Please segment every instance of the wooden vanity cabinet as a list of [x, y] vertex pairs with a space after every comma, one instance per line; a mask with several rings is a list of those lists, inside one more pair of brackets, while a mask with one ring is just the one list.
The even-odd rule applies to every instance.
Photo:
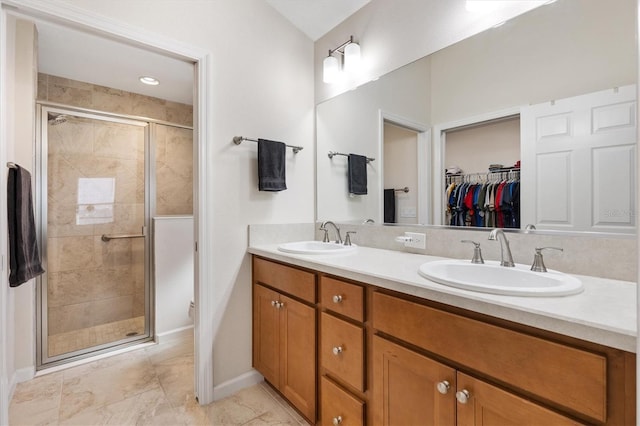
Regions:
[[[265, 378], [274, 387], [312, 423], [316, 421], [316, 309], [313, 303], [306, 303], [293, 297], [315, 300], [315, 275], [311, 273], [254, 257], [253, 268], [253, 365]], [[294, 294], [286, 295], [281, 289], [285, 289]]]
[[253, 366], [314, 425], [387, 425], [391, 426], [432, 425], [620, 425], [635, 424], [635, 354], [391, 291], [274, 262], [253, 256]]

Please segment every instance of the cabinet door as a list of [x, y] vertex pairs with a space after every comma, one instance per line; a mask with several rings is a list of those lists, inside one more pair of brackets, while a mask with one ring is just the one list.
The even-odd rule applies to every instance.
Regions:
[[272, 384], [278, 388], [280, 384], [279, 327], [279, 319], [280, 311], [274, 304], [278, 301], [280, 297], [278, 293], [260, 285], [254, 285], [253, 290], [253, 366], [257, 370]]
[[[374, 335], [373, 342], [373, 396], [372, 400], [375, 425], [410, 426], [436, 425], [445, 426], [455, 424], [455, 404], [456, 374], [455, 370], [417, 353]], [[447, 381], [449, 388], [442, 386], [445, 393], [439, 393], [438, 384]]]
[[280, 295], [281, 305], [280, 311], [281, 331], [281, 358], [280, 362], [281, 374], [281, 380], [280, 389], [284, 396], [293, 404], [311, 421], [315, 423], [316, 415], [316, 314], [315, 309], [285, 296]]
[[466, 390], [467, 394], [459, 398], [457, 406], [458, 426], [489, 426], [552, 425], [556, 426], [581, 424], [520, 397], [459, 372], [457, 376], [457, 388], [459, 393]]

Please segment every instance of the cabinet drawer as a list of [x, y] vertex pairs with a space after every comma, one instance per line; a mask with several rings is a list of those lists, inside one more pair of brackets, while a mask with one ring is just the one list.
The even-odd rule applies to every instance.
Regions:
[[360, 425], [364, 425], [364, 403], [347, 392], [335, 384], [330, 380], [323, 376], [321, 379], [321, 425], [331, 426], [337, 424], [343, 426]]
[[358, 390], [364, 391], [364, 332], [362, 327], [356, 326], [326, 313], [321, 313], [320, 361], [322, 366], [336, 378], [348, 384]]
[[353, 319], [360, 322], [364, 322], [364, 288], [358, 285], [352, 284], [329, 277], [323, 276], [320, 279], [320, 303], [327, 309]]
[[253, 256], [253, 278], [255, 282], [266, 285], [304, 300], [310, 303], [316, 303], [315, 275], [311, 273]]
[[602, 422], [607, 420], [607, 361], [604, 356], [549, 341], [526, 334], [464, 317], [381, 293], [375, 293], [373, 297], [373, 328], [418, 346], [426, 350], [537, 396], [550, 403], [554, 403]]

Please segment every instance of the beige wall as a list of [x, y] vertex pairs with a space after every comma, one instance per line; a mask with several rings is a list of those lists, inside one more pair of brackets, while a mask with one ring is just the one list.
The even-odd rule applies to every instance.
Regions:
[[418, 171], [417, 148], [417, 133], [385, 122], [384, 127], [384, 189], [400, 189], [406, 187], [410, 188], [408, 193], [395, 191], [396, 207], [396, 223], [413, 224], [418, 223], [418, 206], [417, 201]]
[[[404, 0], [400, 1], [380, 0], [371, 0], [370, 2], [315, 42], [315, 94], [316, 102], [320, 102], [350, 90], [369, 81], [373, 81], [391, 71], [504, 21], [541, 4], [522, 0], [504, 2], [503, 8], [489, 13], [470, 13], [466, 10], [464, 1], [444, 1]], [[322, 80], [322, 62], [329, 49], [334, 49], [352, 36], [361, 46], [363, 65], [361, 72], [338, 84], [325, 84]]]
[[611, 2], [576, 0], [562, 0], [517, 17], [500, 27], [491, 29], [432, 54], [431, 85], [432, 124], [439, 124], [516, 106], [540, 103], [635, 83], [637, 55], [636, 42], [636, 0], [618, 0]]
[[490, 164], [501, 164], [506, 167], [510, 167], [520, 160], [520, 119], [517, 117], [509, 120], [502, 120], [481, 125], [446, 132], [445, 153], [445, 167], [459, 166], [465, 173], [487, 173]]
[[[15, 43], [9, 47], [14, 51], [14, 67], [9, 71], [13, 73], [14, 83], [8, 85], [13, 101], [14, 108], [8, 112], [10, 127], [9, 139], [19, 142], [7, 150], [7, 160], [19, 164], [30, 172], [32, 176], [32, 187], [35, 188], [34, 172], [35, 162], [34, 154], [35, 114], [33, 106], [35, 95], [37, 62], [36, 51], [36, 28], [29, 21], [15, 19]], [[11, 290], [10, 298], [13, 302], [9, 307], [9, 314], [16, 325], [9, 347], [14, 349], [13, 367], [15, 376], [11, 377], [11, 381], [21, 380], [33, 373], [33, 367], [35, 363], [35, 341], [32, 334], [22, 330], [35, 330], [35, 317], [31, 314], [30, 309], [21, 309], [22, 306], [35, 306], [35, 280], [31, 280], [19, 287]]]

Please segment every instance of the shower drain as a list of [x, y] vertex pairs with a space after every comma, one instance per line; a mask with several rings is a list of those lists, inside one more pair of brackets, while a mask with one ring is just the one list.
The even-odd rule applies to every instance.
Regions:
[[140, 334], [137, 332], [133, 331], [126, 334], [127, 337], [131, 337]]

